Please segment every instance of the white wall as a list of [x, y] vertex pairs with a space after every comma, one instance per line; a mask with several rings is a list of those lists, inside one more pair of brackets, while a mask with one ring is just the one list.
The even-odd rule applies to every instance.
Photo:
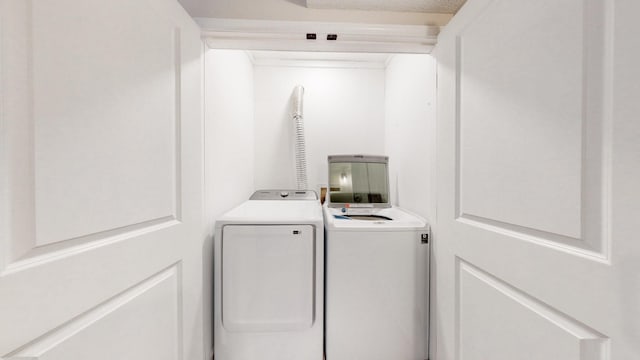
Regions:
[[390, 176], [392, 202], [431, 220], [435, 220], [435, 183], [433, 179], [435, 171], [435, 128], [436, 68], [434, 59], [430, 55], [414, 54], [394, 55], [386, 67], [385, 98], [386, 153], [390, 158]]
[[[205, 55], [205, 219], [208, 233], [207, 241], [203, 249], [204, 273], [204, 319], [212, 319], [212, 289], [213, 253], [212, 238], [215, 219], [231, 208], [246, 200], [254, 190], [254, 130], [253, 65], [245, 51], [229, 50], [208, 50]], [[212, 321], [205, 321], [205, 348], [210, 350], [212, 339]]]
[[207, 140], [206, 161], [207, 214], [213, 223], [213, 219], [248, 198], [254, 189], [254, 92], [253, 65], [245, 51], [234, 50], [210, 50], [206, 52], [205, 109], [205, 136]]
[[309, 187], [318, 191], [319, 185], [327, 183], [327, 156], [331, 154], [349, 154], [353, 153], [374, 154], [384, 154], [385, 129], [384, 118], [384, 68], [344, 68], [277, 66], [256, 66], [254, 70], [255, 88], [255, 182], [256, 188], [295, 188], [295, 181], [293, 147], [293, 122], [290, 116], [290, 98], [295, 86], [299, 84], [305, 87], [304, 102], [304, 114], [306, 137]]

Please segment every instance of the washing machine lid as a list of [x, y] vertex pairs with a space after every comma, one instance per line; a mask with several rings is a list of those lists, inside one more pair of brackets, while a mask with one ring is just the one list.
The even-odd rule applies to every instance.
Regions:
[[328, 160], [329, 180], [328, 207], [342, 208], [347, 205], [366, 208], [386, 208], [391, 207], [389, 190], [388, 157], [375, 155], [329, 155]]
[[333, 208], [324, 206], [325, 220], [325, 224], [329, 230], [342, 231], [391, 231], [404, 230], [408, 231], [429, 229], [429, 226], [424, 219], [403, 209], [396, 207], [372, 209], [352, 208]]

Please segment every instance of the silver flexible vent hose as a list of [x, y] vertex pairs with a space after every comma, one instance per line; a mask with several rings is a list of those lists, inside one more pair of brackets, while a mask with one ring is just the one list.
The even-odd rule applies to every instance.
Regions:
[[295, 160], [296, 166], [295, 170], [296, 174], [296, 184], [298, 190], [304, 190], [308, 189], [307, 174], [306, 147], [305, 143], [303, 111], [303, 100], [304, 88], [299, 85], [294, 88], [292, 100], [292, 115], [294, 123], [295, 133]]

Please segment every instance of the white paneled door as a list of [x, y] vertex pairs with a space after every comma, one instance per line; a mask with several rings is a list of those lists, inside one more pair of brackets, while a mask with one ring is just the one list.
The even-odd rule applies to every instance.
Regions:
[[636, 23], [640, 2], [633, 0], [469, 0], [441, 34], [435, 53], [438, 61], [437, 185], [438, 189], [437, 222], [435, 245], [435, 360], [640, 360], [640, 203], [640, 67], [640, 47]]
[[202, 142], [201, 137], [201, 43], [198, 28], [175, 0], [0, 0], [0, 71], [2, 79], [0, 101], [0, 359], [133, 359], [203, 359], [201, 301]]

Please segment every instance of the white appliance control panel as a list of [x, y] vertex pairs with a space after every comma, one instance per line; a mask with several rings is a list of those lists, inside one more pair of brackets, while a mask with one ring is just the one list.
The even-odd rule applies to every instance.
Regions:
[[250, 200], [313, 200], [317, 201], [318, 197], [316, 192], [311, 190], [257, 190], [250, 198]]

